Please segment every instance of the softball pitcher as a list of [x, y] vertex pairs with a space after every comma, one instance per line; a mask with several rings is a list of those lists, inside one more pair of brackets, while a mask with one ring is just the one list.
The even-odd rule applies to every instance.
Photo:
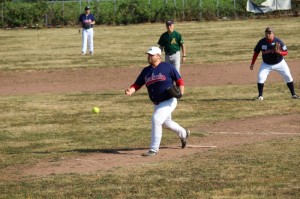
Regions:
[[277, 71], [283, 78], [287, 85], [289, 89], [293, 99], [299, 99], [300, 97], [295, 93], [293, 79], [288, 66], [286, 62], [283, 57], [287, 55], [288, 51], [286, 46], [279, 38], [275, 37], [272, 28], [268, 27], [265, 30], [265, 37], [260, 40], [255, 47], [253, 56], [252, 61], [250, 66], [250, 70], [253, 70], [255, 62], [261, 50], [262, 52], [262, 59], [263, 61], [260, 67], [258, 74], [258, 80], [257, 84], [258, 90], [258, 95], [257, 100], [263, 100], [263, 93], [264, 83], [271, 71]]
[[170, 64], [165, 62], [161, 62], [161, 52], [160, 48], [156, 47], [152, 47], [147, 52], [148, 56], [148, 60], [149, 66], [145, 67], [137, 78], [134, 84], [132, 84], [129, 88], [125, 90], [125, 95], [130, 96], [138, 90], [144, 85], [146, 85], [150, 99], [154, 105], [154, 111], [152, 117], [151, 141], [150, 148], [148, 152], [141, 154], [144, 156], [153, 156], [158, 153], [161, 140], [162, 136], [162, 129], [163, 127], [171, 130], [177, 134], [181, 141], [181, 147], [185, 148], [186, 144], [190, 131], [185, 129], [173, 120], [171, 114], [175, 109], [177, 105], [177, 99], [171, 96], [168, 92], [168, 88], [172, 86], [174, 81], [178, 85], [182, 95], [184, 92], [184, 84], [183, 80], [179, 74], [175, 67]]

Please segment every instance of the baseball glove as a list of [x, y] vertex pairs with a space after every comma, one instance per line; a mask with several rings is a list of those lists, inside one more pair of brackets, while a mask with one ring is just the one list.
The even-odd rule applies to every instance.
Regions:
[[84, 23], [83, 26], [84, 29], [90, 29], [91, 28], [91, 24], [89, 23]]
[[178, 87], [174, 85], [170, 87], [167, 89], [167, 90], [169, 94], [171, 97], [176, 97], [174, 98], [180, 99], [182, 96], [181, 92], [179, 88], [180, 87]]
[[282, 52], [281, 45], [279, 42], [276, 42], [274, 46], [274, 51], [276, 54], [280, 54], [281, 50]]

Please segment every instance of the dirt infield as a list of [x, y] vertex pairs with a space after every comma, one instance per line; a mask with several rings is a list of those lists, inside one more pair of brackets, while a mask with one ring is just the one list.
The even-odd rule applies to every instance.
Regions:
[[[151, 163], [158, 161], [165, 161], [217, 148], [226, 148], [244, 144], [264, 141], [268, 140], [300, 135], [300, 114], [276, 116], [265, 118], [257, 118], [237, 120], [216, 123], [212, 126], [206, 126], [196, 127], [191, 131], [197, 131], [206, 132], [206, 136], [200, 138], [191, 136], [187, 148], [183, 150], [179, 148], [179, 143], [169, 146], [161, 146], [159, 155], [149, 158], [142, 157], [141, 153], [146, 151], [148, 148], [118, 149], [110, 150], [100, 149], [96, 151], [87, 153], [83, 151], [80, 156], [66, 159], [61, 159], [54, 162], [51, 160], [46, 160], [29, 167], [25, 165], [21, 168], [9, 168], [5, 173], [8, 175], [0, 177], [1, 179], [11, 178], [17, 169], [22, 176], [45, 176], [54, 174], [75, 173], [92, 173], [98, 171], [104, 171], [119, 167], [128, 167], [141, 165]], [[141, 70], [136, 68], [106, 68], [104, 69], [64, 70], [58, 70], [47, 72], [40, 71], [28, 72], [0, 72], [0, 96], [45, 93], [88, 92], [94, 92], [106, 90], [121, 90], [127, 88], [134, 80]], [[189, 87], [197, 86], [222, 85], [231, 85], [256, 84], [256, 79], [259, 63], [257, 63], [254, 71], [250, 71], [248, 63], [235, 63], [227, 64], [214, 64], [203, 66], [191, 66], [183, 65], [181, 71], [185, 81], [185, 85]], [[288, 61], [293, 76], [296, 82], [300, 82], [300, 60]], [[283, 81], [278, 74], [272, 73], [268, 78], [267, 82]], [[296, 88], [296, 92], [300, 93], [300, 88]]]
[[[136, 76], [140, 73], [141, 69], [137, 68], [97, 68], [95, 69], [73, 70], [58, 70], [46, 72], [41, 71], [35, 72], [0, 72], [0, 95], [14, 95], [23, 94], [46, 93], [82, 92], [95, 92], [105, 90], [122, 90], [126, 88], [135, 81]], [[216, 64], [191, 66], [183, 64], [181, 71], [185, 81], [185, 85], [189, 87], [198, 86], [227, 85], [256, 84], [257, 76], [257, 72], [259, 67], [259, 63], [257, 63], [255, 69], [251, 71], [248, 63], [226, 63], [224, 64]], [[288, 61], [293, 76], [296, 81], [300, 82], [300, 60]], [[271, 74], [266, 82], [283, 81], [277, 73], [271, 73]]]

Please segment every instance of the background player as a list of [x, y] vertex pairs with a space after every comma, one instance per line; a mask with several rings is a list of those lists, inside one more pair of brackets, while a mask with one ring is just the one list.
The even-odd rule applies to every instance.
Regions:
[[172, 63], [170, 64], [174, 65], [178, 72], [180, 72], [180, 57], [181, 57], [180, 53], [180, 49], [182, 49], [182, 61], [184, 62], [186, 58], [186, 52], [184, 44], [182, 37], [180, 33], [174, 30], [174, 21], [172, 20], [168, 20], [167, 19], [166, 24], [167, 31], [161, 35], [159, 40], [158, 43], [162, 51], [165, 51], [165, 62]]
[[[294, 87], [293, 79], [290, 72], [289, 68], [283, 57], [287, 55], [288, 51], [286, 46], [279, 38], [275, 37], [272, 28], [268, 27], [265, 30], [265, 37], [260, 40], [255, 47], [253, 56], [252, 61], [250, 66], [250, 70], [253, 70], [255, 62], [261, 50], [262, 52], [262, 57], [263, 61], [260, 67], [258, 74], [258, 81], [257, 85], [258, 89], [258, 95], [257, 100], [263, 100], [263, 92], [264, 84], [270, 72], [274, 70], [278, 72], [284, 79], [291, 93], [293, 99], [299, 99], [299, 96], [295, 94]], [[277, 42], [281, 45], [280, 50], [276, 52], [274, 47]]]
[[[95, 24], [95, 20], [94, 16], [90, 13], [90, 7], [86, 6], [85, 9], [85, 13], [81, 14], [79, 17], [80, 26], [82, 27], [82, 55], [85, 55], [87, 50], [87, 44], [89, 47], [89, 51], [92, 56], [94, 52], [93, 37], [94, 32], [93, 29], [93, 25]], [[80, 33], [80, 28], [79, 31]]]
[[175, 122], [172, 119], [171, 113], [174, 111], [177, 105], [177, 99], [173, 97], [167, 92], [167, 88], [173, 85], [174, 81], [180, 89], [182, 94], [184, 93], [184, 84], [183, 80], [175, 68], [175, 67], [170, 64], [165, 62], [161, 62], [161, 52], [160, 48], [156, 47], [152, 47], [147, 51], [148, 57], [148, 62], [150, 65], [144, 68], [136, 79], [135, 83], [125, 90], [125, 95], [130, 96], [134, 93], [144, 85], [146, 85], [148, 92], [150, 100], [154, 103], [154, 111], [152, 117], [151, 142], [149, 151], [143, 154], [143, 156], [153, 156], [158, 153], [161, 140], [162, 136], [162, 127], [169, 129], [176, 133], [181, 139], [182, 148], [185, 148], [186, 144], [186, 140], [190, 133], [190, 131], [185, 129]]

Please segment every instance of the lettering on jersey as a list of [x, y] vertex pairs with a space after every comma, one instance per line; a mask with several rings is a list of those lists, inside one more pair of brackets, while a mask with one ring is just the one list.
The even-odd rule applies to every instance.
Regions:
[[274, 50], [272, 49], [270, 50], [266, 50], [262, 51], [262, 54], [267, 54], [274, 53]]
[[176, 39], [174, 37], [171, 42], [171, 44], [177, 44]]
[[267, 45], [262, 45], [262, 50], [266, 50], [267, 49]]
[[268, 49], [268, 46], [266, 45], [262, 45], [262, 54], [267, 54], [274, 53], [274, 50], [272, 49]]
[[145, 85], [148, 86], [156, 82], [160, 81], [164, 81], [166, 80], [166, 76], [165, 76], [160, 73], [157, 75], [152, 74], [151, 76], [147, 77], [145, 77]]

